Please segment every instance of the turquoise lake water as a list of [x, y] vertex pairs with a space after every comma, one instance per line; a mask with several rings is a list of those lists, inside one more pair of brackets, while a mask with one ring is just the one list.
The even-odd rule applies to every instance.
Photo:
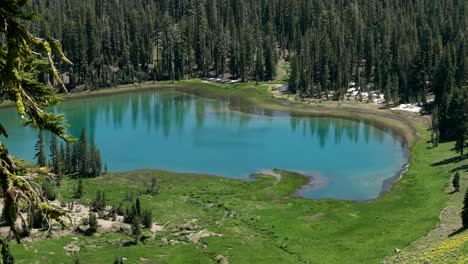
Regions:
[[[109, 171], [125, 171], [156, 168], [171, 171], [210, 174], [234, 178], [249, 179], [252, 173], [277, 168], [300, 172], [314, 177], [313, 184], [302, 189], [299, 193], [304, 197], [317, 199], [326, 198], [357, 200], [366, 200], [378, 197], [386, 180], [398, 174], [407, 161], [407, 147], [400, 137], [390, 130], [384, 130], [359, 122], [339, 119], [292, 117], [285, 113], [275, 113], [271, 116], [249, 114], [236, 111], [230, 111], [226, 102], [205, 99], [172, 91], [153, 90], [136, 93], [114, 95], [66, 102], [54, 109], [64, 114], [71, 127], [69, 132], [78, 137], [82, 128], [86, 127], [90, 140], [94, 140], [101, 151], [104, 163], [108, 164]], [[34, 153], [33, 147], [37, 139], [37, 133], [30, 128], [25, 129], [19, 125], [19, 119], [14, 108], [0, 109], [0, 117], [10, 136], [5, 143], [13, 155], [32, 161]]]

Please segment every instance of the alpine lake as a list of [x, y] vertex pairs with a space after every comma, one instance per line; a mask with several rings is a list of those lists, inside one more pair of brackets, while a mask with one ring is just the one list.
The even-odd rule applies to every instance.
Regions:
[[[69, 132], [76, 137], [80, 136], [82, 128], [86, 128], [89, 141], [95, 142], [109, 171], [129, 171], [154, 168], [177, 172], [187, 172], [250, 180], [253, 173], [271, 173], [276, 168], [300, 173], [311, 178], [310, 183], [297, 192], [299, 196], [314, 199], [333, 199], [363, 201], [377, 198], [384, 191], [389, 189], [393, 181], [398, 179], [408, 160], [407, 145], [403, 138], [389, 128], [383, 129], [358, 121], [332, 118], [296, 117], [284, 112], [261, 112], [254, 114], [231, 110], [229, 102], [207, 99], [169, 89], [155, 89], [137, 92], [66, 101], [51, 110], [57, 113], [63, 113], [70, 126]], [[20, 125], [20, 120], [14, 107], [0, 109], [1, 120], [9, 134], [8, 139], [2, 139], [13, 155], [34, 162], [34, 146], [37, 140], [37, 131]], [[50, 135], [46, 135], [47, 141], [50, 142]]]

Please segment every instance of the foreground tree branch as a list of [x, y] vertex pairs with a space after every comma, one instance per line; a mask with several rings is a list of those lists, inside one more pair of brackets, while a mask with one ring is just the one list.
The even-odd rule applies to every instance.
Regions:
[[[59, 76], [58, 72], [54, 65], [54, 54], [58, 55], [63, 63], [71, 64], [62, 52], [60, 43], [56, 40], [39, 38], [30, 33], [25, 26], [24, 22], [35, 18], [34, 14], [25, 13], [24, 8], [29, 1], [9, 0], [0, 0], [0, 95], [3, 100], [11, 101], [15, 104], [23, 125], [32, 127], [37, 130], [47, 130], [68, 142], [75, 140], [66, 133], [68, 126], [65, 122], [63, 115], [57, 115], [44, 110], [45, 107], [55, 105], [61, 101], [53, 87], [48, 87], [38, 81], [36, 77], [41, 71], [49, 70], [56, 82], [64, 91], [68, 92]], [[6, 146], [0, 140], [0, 187], [2, 191], [5, 221], [20, 243], [20, 239], [15, 224], [15, 217], [19, 205], [37, 208], [49, 219], [55, 220], [65, 226], [64, 217], [67, 217], [67, 213], [59, 207], [50, 203], [43, 195], [35, 182], [42, 177], [47, 177], [47, 173], [37, 173], [25, 168], [18, 169], [17, 162], [10, 154]], [[8, 137], [8, 133], [0, 122], [0, 136]], [[5, 240], [0, 238], [0, 244], [5, 245]]]

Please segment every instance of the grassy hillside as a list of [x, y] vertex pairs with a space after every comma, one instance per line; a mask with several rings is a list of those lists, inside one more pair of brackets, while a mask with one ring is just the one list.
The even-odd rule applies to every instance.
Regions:
[[[453, 192], [453, 187], [450, 185], [447, 186], [446, 191], [450, 196], [448, 204], [441, 212], [439, 216], [440, 220], [436, 227], [430, 231], [427, 235], [417, 240], [408, 247], [402, 250], [400, 254], [386, 258], [384, 264], [397, 263], [468, 263], [468, 231], [463, 232], [460, 214], [463, 206], [463, 202], [465, 191], [468, 187], [468, 174], [465, 168], [465, 173], [462, 175], [461, 180], [460, 192]], [[463, 171], [462, 167], [459, 171]], [[466, 161], [465, 166], [466, 169]]]

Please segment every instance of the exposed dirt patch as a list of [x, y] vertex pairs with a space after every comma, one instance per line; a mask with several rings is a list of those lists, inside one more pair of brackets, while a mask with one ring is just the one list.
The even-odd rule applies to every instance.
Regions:
[[[64, 228], [53, 220], [49, 221], [49, 228], [43, 229], [31, 229], [29, 236], [23, 239], [25, 241], [36, 241], [51, 237], [55, 238], [64, 237], [73, 233], [75, 229], [85, 230], [88, 228], [87, 224], [84, 224], [89, 217], [90, 207], [88, 206], [76, 203], [70, 203], [61, 208], [69, 213], [69, 218], [63, 218], [68, 227]], [[98, 224], [98, 233], [106, 232], [121, 233], [130, 233], [131, 228], [130, 224], [124, 223], [124, 217], [117, 215], [115, 221], [111, 218], [105, 219], [99, 218], [96, 213]], [[22, 212], [20, 217], [17, 218], [16, 223], [17, 229], [21, 231], [22, 219], [27, 220], [27, 213]], [[0, 234], [4, 237], [11, 236], [13, 235], [8, 227], [0, 227]], [[153, 233], [164, 231], [164, 226], [153, 223], [151, 231]], [[66, 251], [74, 252], [76, 249], [76, 245], [75, 241], [65, 247]], [[60, 202], [55, 201], [51, 203], [60, 207]], [[105, 213], [108, 213], [112, 208], [108, 206]]]
[[219, 236], [221, 236], [220, 235], [209, 231], [205, 229], [206, 230], [202, 230], [195, 233], [191, 233], [188, 235], [188, 239], [192, 242], [196, 244], [198, 244], [201, 238], [203, 238], [216, 235]]
[[303, 217], [304, 220], [309, 221], [318, 221], [322, 219], [325, 215], [324, 213], [319, 213], [311, 216], [307, 216]]
[[216, 259], [217, 263], [224, 264], [229, 264], [229, 262], [227, 258], [228, 257], [226, 257], [222, 255], [218, 255], [217, 257], [216, 255]]

